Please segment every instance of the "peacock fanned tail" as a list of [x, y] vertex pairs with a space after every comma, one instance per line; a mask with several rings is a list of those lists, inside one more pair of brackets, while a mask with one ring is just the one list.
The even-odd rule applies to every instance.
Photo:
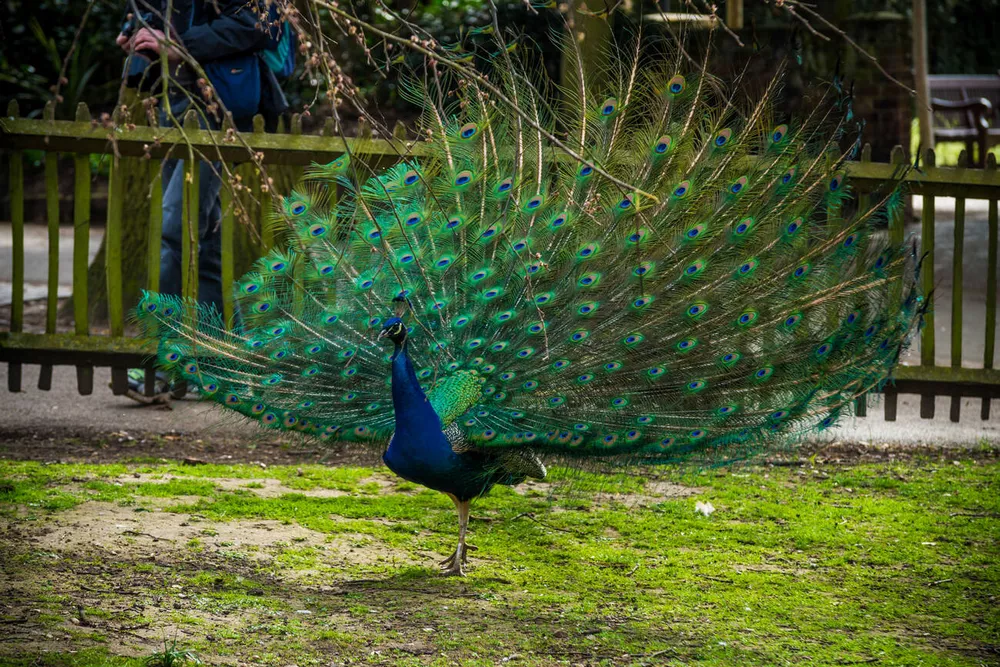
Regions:
[[[158, 366], [200, 388], [200, 394], [269, 428], [299, 431], [326, 439], [384, 444], [394, 429], [388, 349], [376, 340], [384, 319], [400, 313], [409, 327], [409, 354], [445, 427], [458, 428], [476, 448], [522, 448], [569, 457], [619, 457], [656, 461], [717, 460], [743, 457], [774, 443], [834, 425], [857, 397], [886, 382], [921, 312], [913, 252], [890, 243], [883, 227], [902, 199], [894, 185], [856, 205], [844, 173], [845, 105], [834, 85], [804, 118], [782, 123], [774, 117], [781, 75], [753, 96], [729, 90], [682, 59], [648, 63], [636, 48], [634, 58], [614, 56], [599, 85], [577, 78], [554, 107], [546, 95], [554, 85], [504, 59], [496, 63], [488, 86], [473, 76], [457, 82], [453, 96], [413, 87], [408, 94], [424, 104], [422, 153], [374, 177], [365, 177], [361, 159], [347, 155], [311, 170], [281, 205], [276, 218], [290, 230], [286, 249], [269, 252], [235, 287], [241, 324], [233, 330], [213, 311], [173, 297], [146, 293], [136, 311], [147, 335], [160, 339]], [[570, 70], [580, 61], [570, 48]]]

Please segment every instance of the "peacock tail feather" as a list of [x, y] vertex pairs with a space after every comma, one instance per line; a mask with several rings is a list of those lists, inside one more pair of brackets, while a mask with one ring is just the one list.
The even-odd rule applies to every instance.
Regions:
[[[849, 411], [854, 399], [886, 382], [921, 312], [913, 253], [889, 243], [882, 228], [902, 202], [895, 186], [872, 194], [870, 207], [858, 208], [843, 170], [851, 152], [838, 149], [849, 115], [835, 85], [805, 118], [786, 122], [775, 117], [781, 74], [753, 96], [725, 87], [680, 56], [651, 64], [637, 47], [630, 56], [615, 56], [597, 84], [577, 75], [554, 106], [549, 100], [554, 84], [502, 54], [489, 79], [502, 96], [470, 77], [457, 82], [452, 96], [414, 85], [407, 94], [424, 105], [424, 152], [373, 177], [362, 176], [357, 155], [314, 166], [275, 213], [289, 233], [287, 248], [271, 252], [234, 286], [242, 325], [230, 328], [215, 311], [173, 297], [146, 293], [136, 311], [146, 335], [160, 339], [158, 366], [200, 388], [200, 394], [269, 428], [298, 431], [333, 440], [384, 443], [394, 430], [388, 349], [376, 340], [384, 320], [396, 313], [408, 324], [408, 352], [443, 426], [456, 423], [477, 448], [527, 448], [560, 455], [676, 460], [731, 458], [747, 455], [783, 438], [828, 428]], [[569, 48], [570, 71], [582, 71], [577, 54]]]

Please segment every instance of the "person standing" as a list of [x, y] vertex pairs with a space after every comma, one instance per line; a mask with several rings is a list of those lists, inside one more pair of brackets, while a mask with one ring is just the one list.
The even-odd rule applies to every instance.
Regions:
[[[261, 17], [272, 16], [262, 4], [257, 12], [244, 0], [172, 0], [168, 18], [166, 5], [151, 5], [149, 0], [129, 1], [128, 20], [115, 42], [129, 54], [144, 56], [151, 67], [134, 79], [149, 84], [151, 79], [167, 84], [168, 109], [160, 110], [160, 124], [168, 127], [179, 123], [189, 109], [196, 108], [202, 128], [220, 129], [223, 107], [232, 114], [235, 127], [241, 131], [251, 131], [253, 116], [258, 112], [265, 116], [265, 125], [273, 129], [288, 106], [274, 71], [262, 57], [266, 49], [273, 49], [280, 37], [279, 30], [291, 30], [290, 26], [261, 25]], [[221, 247], [221, 162], [199, 162], [198, 261], [198, 301], [222, 312]], [[163, 209], [159, 292], [180, 296], [182, 281], [182, 223], [184, 172], [184, 159], [164, 159], [162, 170]], [[129, 372], [129, 397], [148, 403], [142, 395], [144, 372], [139, 368]], [[165, 54], [170, 75], [158, 77], [156, 65]], [[214, 100], [203, 95], [206, 79], [191, 63], [196, 62], [214, 90]], [[171, 390], [165, 377], [158, 376], [156, 394]], [[169, 35], [162, 29], [169, 17]]]

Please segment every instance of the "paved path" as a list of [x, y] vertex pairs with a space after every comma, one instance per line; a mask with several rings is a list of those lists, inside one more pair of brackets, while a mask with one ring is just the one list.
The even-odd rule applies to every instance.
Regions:
[[[45, 225], [29, 224], [25, 226], [25, 301], [45, 299], [47, 295], [48, 267], [48, 233]], [[10, 304], [12, 299], [12, 254], [13, 238], [11, 225], [7, 223], [0, 223], [0, 306]], [[59, 298], [69, 297], [72, 293], [73, 259], [73, 226], [61, 226], [59, 232]], [[103, 228], [90, 228], [89, 259], [92, 260], [96, 254], [103, 238]]]
[[[52, 437], [94, 437], [124, 431], [135, 436], [148, 433], [165, 434], [170, 433], [191, 434], [207, 440], [213, 437], [240, 438], [249, 443], [261, 440], [263, 431], [251, 425], [238, 421], [211, 405], [189, 400], [173, 401], [171, 410], [140, 405], [127, 398], [113, 396], [107, 387], [111, 377], [108, 369], [95, 369], [95, 392], [89, 396], [79, 396], [76, 391], [75, 368], [58, 366], [54, 371], [52, 391], [44, 392], [37, 389], [38, 366], [24, 367], [23, 392], [16, 394], [6, 393], [7, 365], [0, 366], [0, 438], [36, 433]], [[991, 420], [984, 422], [979, 419], [980, 399], [964, 399], [961, 420], [957, 425], [948, 421], [949, 397], [937, 398], [937, 417], [933, 420], [920, 420], [919, 415], [919, 397], [903, 395], [900, 400], [897, 422], [885, 422], [881, 405], [874, 404], [869, 408], [868, 417], [853, 419], [818, 439], [871, 443], [912, 444], [933, 444], [949, 446], [970, 446], [984, 441], [1000, 445], [1000, 400], [993, 401]]]

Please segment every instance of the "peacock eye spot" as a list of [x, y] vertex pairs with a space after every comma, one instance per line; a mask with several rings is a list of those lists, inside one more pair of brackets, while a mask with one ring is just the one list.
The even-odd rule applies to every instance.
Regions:
[[415, 225], [420, 222], [420, 216], [414, 215], [407, 218], [405, 222], [406, 226], [411, 226]]
[[648, 270], [644, 267], [637, 267], [634, 272], [638, 275], [644, 275], [647, 271]]
[[588, 176], [593, 173], [594, 170], [592, 166], [588, 165], [584, 165], [580, 170], [579, 174], [582, 176]]
[[848, 247], [852, 246], [856, 238], [852, 235], [847, 237], [843, 243], [843, 247]]
[[619, 202], [618, 207], [623, 210], [629, 209], [632, 205], [632, 201], [629, 197], [625, 197]]
[[307, 207], [303, 204], [300, 203], [293, 206], [292, 211], [294, 215], [300, 215], [305, 212], [306, 208]]
[[731, 192], [735, 194], [741, 191], [742, 187], [743, 187], [742, 184], [738, 183], [734, 183], [731, 187]]
[[742, 323], [746, 323], [750, 321], [751, 317], [747, 314], [743, 314], [740, 318], [740, 322]]
[[684, 195], [686, 193], [687, 189], [687, 188], [683, 186], [680, 186], [675, 189], [674, 194], [674, 195], [679, 197]]
[[738, 234], [742, 234], [746, 232], [748, 228], [748, 226], [746, 223], [742, 223], [737, 227], [736, 231]]
[[683, 86], [680, 82], [675, 82], [670, 85], [670, 92], [676, 94], [682, 91]]
[[795, 274], [796, 277], [801, 277], [805, 272], [805, 271], [804, 267], [800, 267], [796, 269]]
[[726, 142], [726, 138], [721, 136], [720, 136], [715, 139], [715, 142], [716, 146], [723, 146]]
[[782, 178], [782, 182], [783, 184], [787, 184], [791, 179], [791, 175], [790, 173], [786, 173]]

